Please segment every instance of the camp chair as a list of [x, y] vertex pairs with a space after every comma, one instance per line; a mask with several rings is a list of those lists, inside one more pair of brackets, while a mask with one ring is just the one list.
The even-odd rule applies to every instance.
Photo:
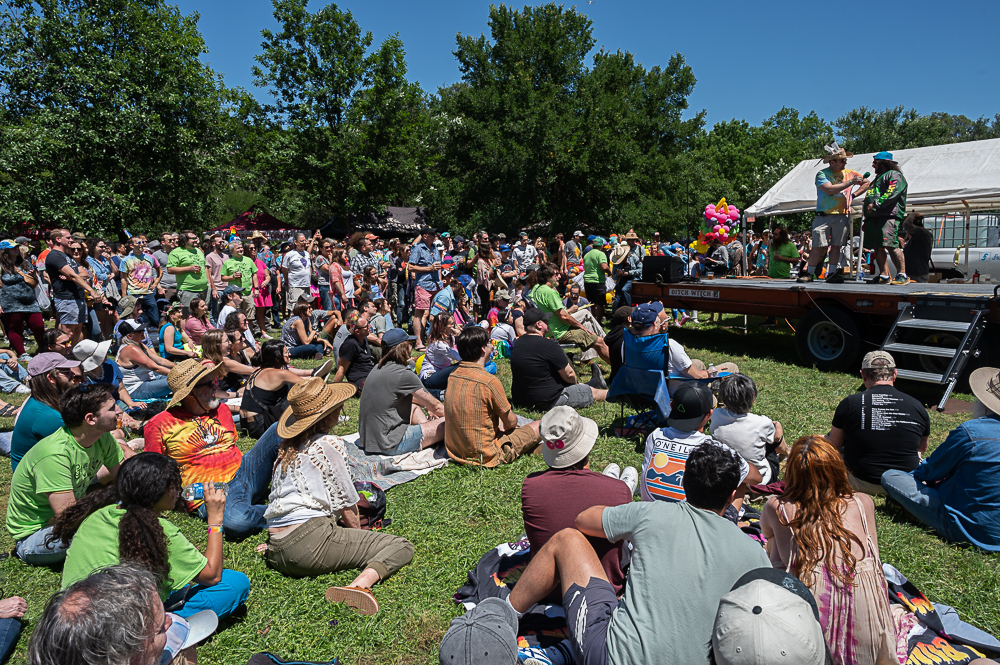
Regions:
[[606, 401], [619, 404], [621, 408], [621, 417], [624, 421], [624, 413], [626, 404], [637, 412], [649, 411], [648, 423], [654, 427], [664, 424], [669, 413], [670, 401], [665, 375], [668, 364], [667, 334], [663, 333], [637, 338], [631, 331], [625, 330], [622, 353], [624, 363], [619, 369], [609, 388]]

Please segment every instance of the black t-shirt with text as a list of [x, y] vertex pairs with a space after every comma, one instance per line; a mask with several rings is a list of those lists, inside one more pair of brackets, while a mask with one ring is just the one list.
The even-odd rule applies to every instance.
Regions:
[[919, 464], [918, 447], [921, 439], [930, 434], [930, 421], [926, 409], [918, 400], [888, 385], [877, 385], [865, 391], [848, 396], [837, 406], [832, 423], [834, 427], [844, 430], [844, 459], [846, 465], [856, 478], [879, 485], [883, 471], [891, 469], [911, 472]]
[[79, 275], [79, 264], [72, 258], [61, 251], [53, 249], [47, 253], [45, 260], [45, 269], [51, 281], [53, 298], [60, 300], [81, 300], [84, 296], [83, 290], [77, 283], [65, 277], [60, 270], [67, 264]]
[[363, 383], [374, 367], [373, 360], [371, 356], [367, 339], [363, 343], [358, 341], [353, 335], [346, 338], [340, 346], [338, 358], [349, 362], [350, 364], [346, 372], [346, 380], [361, 389]]
[[566, 384], [558, 374], [568, 364], [569, 359], [558, 343], [551, 339], [537, 335], [524, 335], [517, 340], [511, 349], [511, 370], [512, 374], [511, 395], [511, 404], [539, 410], [546, 410], [556, 401]]

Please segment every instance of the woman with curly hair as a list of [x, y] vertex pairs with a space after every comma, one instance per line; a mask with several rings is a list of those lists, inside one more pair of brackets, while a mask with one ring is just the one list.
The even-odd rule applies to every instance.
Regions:
[[221, 618], [228, 616], [246, 601], [251, 584], [246, 574], [223, 568], [222, 520], [226, 501], [226, 491], [212, 487], [206, 488], [204, 495], [208, 518], [207, 548], [204, 555], [162, 514], [174, 508], [181, 496], [181, 476], [176, 460], [158, 453], [144, 452], [122, 462], [116, 484], [80, 498], [56, 518], [49, 539], [69, 546], [63, 570], [62, 587], [66, 588], [97, 570], [128, 560], [142, 564], [161, 579], [160, 595], [168, 609], [185, 618], [203, 610], [212, 610]]
[[907, 634], [917, 619], [898, 605], [890, 607], [879, 555], [873, 501], [868, 495], [852, 492], [843, 460], [827, 438], [813, 435], [800, 438], [791, 448], [785, 472], [786, 490], [782, 496], [769, 499], [760, 520], [772, 565], [792, 573], [810, 588], [816, 600], [825, 637], [835, 665], [873, 665], [877, 662], [904, 662], [907, 656]]

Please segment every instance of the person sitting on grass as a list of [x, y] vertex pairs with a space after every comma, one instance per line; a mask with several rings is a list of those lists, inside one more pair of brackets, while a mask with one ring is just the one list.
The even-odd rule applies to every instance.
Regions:
[[866, 390], [849, 395], [840, 402], [835, 412], [829, 437], [831, 443], [841, 452], [848, 470], [849, 479], [852, 489], [872, 495], [884, 495], [885, 491], [881, 483], [883, 473], [891, 469], [908, 472], [916, 469], [928, 447], [930, 431], [930, 419], [925, 406], [918, 400], [894, 387], [897, 376], [895, 361], [889, 353], [884, 351], [871, 351], [863, 357], [861, 373]]
[[262, 346], [261, 353], [254, 357], [254, 363], [257, 368], [247, 381], [242, 397], [240, 408], [240, 416], [250, 436], [258, 440], [272, 424], [276, 423], [287, 407], [287, 395], [291, 386], [305, 378], [316, 376], [325, 379], [332, 367], [332, 361], [328, 360], [322, 365], [314, 370], [301, 369], [290, 367], [292, 358], [284, 341], [271, 339], [266, 341]]
[[193, 298], [190, 304], [190, 315], [184, 322], [184, 331], [188, 336], [191, 342], [195, 346], [201, 346], [204, 334], [209, 330], [217, 328], [212, 323], [210, 319], [210, 308], [208, 302], [201, 298]]
[[443, 315], [434, 318], [431, 322], [429, 331], [426, 336], [427, 345], [419, 376], [425, 387], [436, 390], [444, 390], [447, 385], [448, 378], [461, 360], [455, 345], [456, 336], [461, 333], [461, 327], [456, 324], [453, 316]]
[[956, 427], [928, 458], [913, 471], [887, 470], [882, 475], [881, 481], [886, 493], [919, 521], [935, 530], [938, 534], [950, 542], [969, 543], [990, 552], [1000, 552], [1000, 368], [984, 367], [974, 371], [969, 378], [970, 386], [977, 400], [973, 407], [973, 418]]
[[325, 353], [332, 352], [332, 345], [320, 337], [320, 333], [313, 329], [312, 321], [313, 307], [310, 302], [301, 299], [292, 309], [292, 315], [285, 323], [281, 332], [281, 339], [288, 348], [293, 359], [308, 358], [321, 359]]
[[288, 395], [289, 406], [274, 430], [282, 440], [274, 470], [267, 510], [264, 514], [269, 532], [268, 543], [263, 548], [269, 565], [283, 574], [297, 576], [315, 576], [359, 567], [363, 570], [347, 587], [330, 587], [325, 594], [330, 603], [342, 602], [366, 615], [375, 615], [380, 607], [371, 590], [374, 584], [389, 577], [412, 560], [414, 547], [403, 537], [362, 529], [357, 505], [360, 499], [347, 466], [347, 444], [339, 437], [328, 433], [338, 423], [343, 404], [357, 389], [351, 384], [326, 384], [319, 378], [309, 378], [294, 385]]
[[622, 347], [625, 332], [631, 324], [631, 317], [634, 307], [624, 305], [617, 308], [614, 312], [611, 320], [610, 327], [605, 337], [609, 350], [609, 363], [611, 367], [609, 381], [613, 381], [618, 371], [624, 363], [622, 356]]
[[63, 418], [59, 411], [59, 402], [62, 395], [73, 386], [79, 385], [83, 377], [80, 368], [80, 360], [69, 359], [58, 353], [48, 352], [37, 355], [28, 364], [28, 384], [31, 390], [31, 395], [23, 404], [11, 434], [9, 450], [12, 471], [16, 471], [21, 460], [38, 442], [52, 434], [64, 426]]
[[[641, 479], [641, 495], [643, 501], [664, 501], [673, 502], [684, 501], [686, 497], [684, 482], [687, 459], [695, 447], [707, 442], [730, 449], [703, 432], [710, 419], [717, 403], [710, 389], [702, 383], [687, 383], [674, 393], [666, 427], [656, 429], [647, 437]], [[761, 480], [761, 473], [737, 454], [740, 470], [740, 486], [758, 485]], [[742, 505], [742, 493], [738, 498], [736, 508]]]
[[531, 308], [525, 313], [524, 320], [526, 333], [511, 350], [510, 366], [512, 375], [511, 390], [511, 402], [517, 406], [539, 411], [544, 411], [559, 406], [567, 406], [579, 409], [587, 407], [596, 402], [605, 402], [608, 388], [597, 362], [591, 362], [592, 377], [588, 383], [580, 383], [575, 371], [566, 354], [557, 342], [545, 336], [548, 331], [551, 314], [538, 308]]
[[820, 622], [835, 663], [875, 663], [880, 652], [906, 660], [908, 630], [917, 624], [915, 616], [904, 612], [901, 605], [888, 603], [887, 586], [879, 556], [874, 504], [870, 496], [852, 491], [846, 467], [837, 451], [824, 436], [804, 436], [792, 446], [785, 468], [786, 487], [782, 496], [768, 499], [761, 517], [761, 524], [772, 566], [791, 572], [809, 587], [818, 604]]
[[110, 432], [116, 429], [120, 412], [113, 390], [106, 384], [72, 386], [60, 398], [58, 407], [65, 425], [41, 441], [25, 454], [13, 475], [6, 519], [7, 530], [15, 543], [15, 552], [20, 559], [31, 565], [51, 565], [65, 559], [66, 548], [46, 538], [54, 531], [50, 521], [61, 516], [66, 509], [83, 496], [94, 478], [105, 484], [114, 480], [125, 455]]
[[493, 345], [486, 330], [476, 325], [463, 330], [457, 340], [457, 348], [462, 361], [450, 377], [445, 399], [445, 443], [449, 457], [457, 463], [493, 467], [503, 463], [510, 463], [523, 454], [530, 454], [539, 444], [538, 420], [518, 428], [518, 418], [513, 412], [502, 385], [497, 377], [488, 373], [483, 367], [493, 353]]
[[760, 415], [750, 413], [757, 395], [756, 386], [752, 378], [743, 374], [733, 374], [721, 380], [718, 396], [726, 408], [713, 410], [710, 428], [711, 437], [736, 451], [758, 470], [762, 478], [761, 484], [768, 484], [778, 479], [779, 471], [779, 456], [786, 457], [790, 448], [784, 441], [782, 424]]
[[[671, 662], [688, 664], [705, 663], [719, 601], [746, 572], [770, 565], [762, 548], [721, 515], [739, 490], [742, 463], [734, 452], [718, 445], [702, 444], [691, 450], [683, 480], [688, 501], [670, 504], [637, 502], [611, 507], [593, 506], [576, 516], [575, 527], [560, 530], [532, 558], [506, 600], [520, 615], [557, 589], [562, 597], [570, 640], [577, 663], [592, 665], [625, 665], [663, 662], [667, 653]], [[588, 537], [616, 543], [628, 539], [633, 545], [630, 573], [620, 602]]]
[[0, 392], [4, 393], [21, 394], [30, 394], [30, 390], [25, 384], [27, 380], [27, 373], [26, 368], [21, 366], [18, 360], [18, 354], [12, 349], [8, 348], [4, 348], [0, 350]]
[[415, 337], [408, 336], [402, 329], [392, 328], [382, 338], [383, 355], [378, 367], [370, 373], [360, 398], [359, 413], [359, 443], [366, 452], [393, 455], [415, 452], [443, 441], [445, 432], [444, 405], [432, 396], [409, 367]]
[[172, 611], [183, 618], [205, 610], [212, 610], [220, 618], [226, 618], [247, 600], [251, 583], [245, 574], [224, 568], [222, 523], [227, 493], [209, 484], [204, 491], [208, 522], [207, 547], [204, 555], [162, 514], [174, 509], [181, 496], [181, 476], [178, 465], [173, 459], [157, 453], [143, 452], [123, 462], [114, 486], [87, 495], [62, 512], [53, 524], [50, 539], [67, 549], [62, 575], [62, 588], [67, 588], [98, 570], [125, 561], [141, 563], [161, 579], [160, 599], [169, 607], [182, 602], [183, 607]]
[[[637, 470], [632, 467], [626, 468], [623, 480], [590, 470], [590, 455], [599, 434], [597, 422], [581, 416], [570, 406], [557, 406], [545, 414], [540, 421], [541, 451], [548, 469], [527, 475], [522, 485], [521, 504], [525, 531], [533, 553], [540, 551], [548, 541], [563, 529], [574, 527], [576, 516], [592, 506], [615, 506], [630, 503], [638, 480]], [[616, 595], [622, 595], [626, 577], [621, 568], [622, 542], [613, 543], [604, 538], [588, 538]]]
[[[173, 458], [179, 465], [183, 484], [218, 482], [228, 483], [228, 494], [222, 523], [227, 535], [238, 538], [250, 535], [266, 527], [263, 516], [270, 474], [280, 442], [273, 425], [246, 454], [235, 445], [238, 438], [230, 409], [224, 407], [215, 396], [218, 378], [226, 372], [225, 365], [205, 365], [191, 358], [175, 366], [167, 377], [173, 396], [166, 409], [149, 420], [145, 428], [145, 451], [161, 453]], [[187, 509], [203, 519], [208, 519], [207, 508], [202, 500], [187, 501]]]
[[365, 381], [375, 366], [369, 348], [368, 336], [370, 327], [368, 318], [366, 314], [359, 315], [355, 314], [346, 322], [351, 333], [343, 342], [339, 348], [336, 373], [333, 379], [334, 383], [346, 381], [355, 385], [359, 392], [363, 389]]
[[185, 347], [185, 345], [193, 348], [194, 345], [183, 329], [183, 306], [177, 302], [171, 304], [164, 313], [158, 333], [158, 349], [160, 356], [172, 362], [179, 362], [187, 358], [196, 358], [198, 353]]
[[99, 343], [89, 339], [83, 339], [73, 349], [73, 357], [80, 361], [83, 375], [83, 382], [88, 384], [97, 383], [105, 383], [111, 385], [115, 390], [116, 396], [130, 409], [142, 409], [145, 405], [135, 401], [124, 387], [122, 370], [115, 361], [107, 357], [113, 342], [109, 340]]
[[217, 328], [222, 329], [228, 319], [229, 315], [240, 310], [243, 300], [243, 289], [237, 284], [229, 284], [222, 292], [222, 305], [219, 312], [217, 320]]
[[119, 329], [122, 335], [118, 352], [115, 360], [122, 372], [125, 389], [133, 400], [142, 401], [169, 398], [170, 392], [165, 378], [174, 363], [161, 357], [145, 344], [146, 330], [145, 325], [131, 320], [123, 323]]

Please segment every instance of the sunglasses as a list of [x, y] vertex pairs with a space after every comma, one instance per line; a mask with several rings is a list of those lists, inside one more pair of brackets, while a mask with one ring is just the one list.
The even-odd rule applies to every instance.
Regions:
[[195, 385], [195, 388], [208, 388], [210, 387], [214, 389], [217, 385], [218, 381], [214, 379], [213, 380], [205, 381], [200, 382]]

